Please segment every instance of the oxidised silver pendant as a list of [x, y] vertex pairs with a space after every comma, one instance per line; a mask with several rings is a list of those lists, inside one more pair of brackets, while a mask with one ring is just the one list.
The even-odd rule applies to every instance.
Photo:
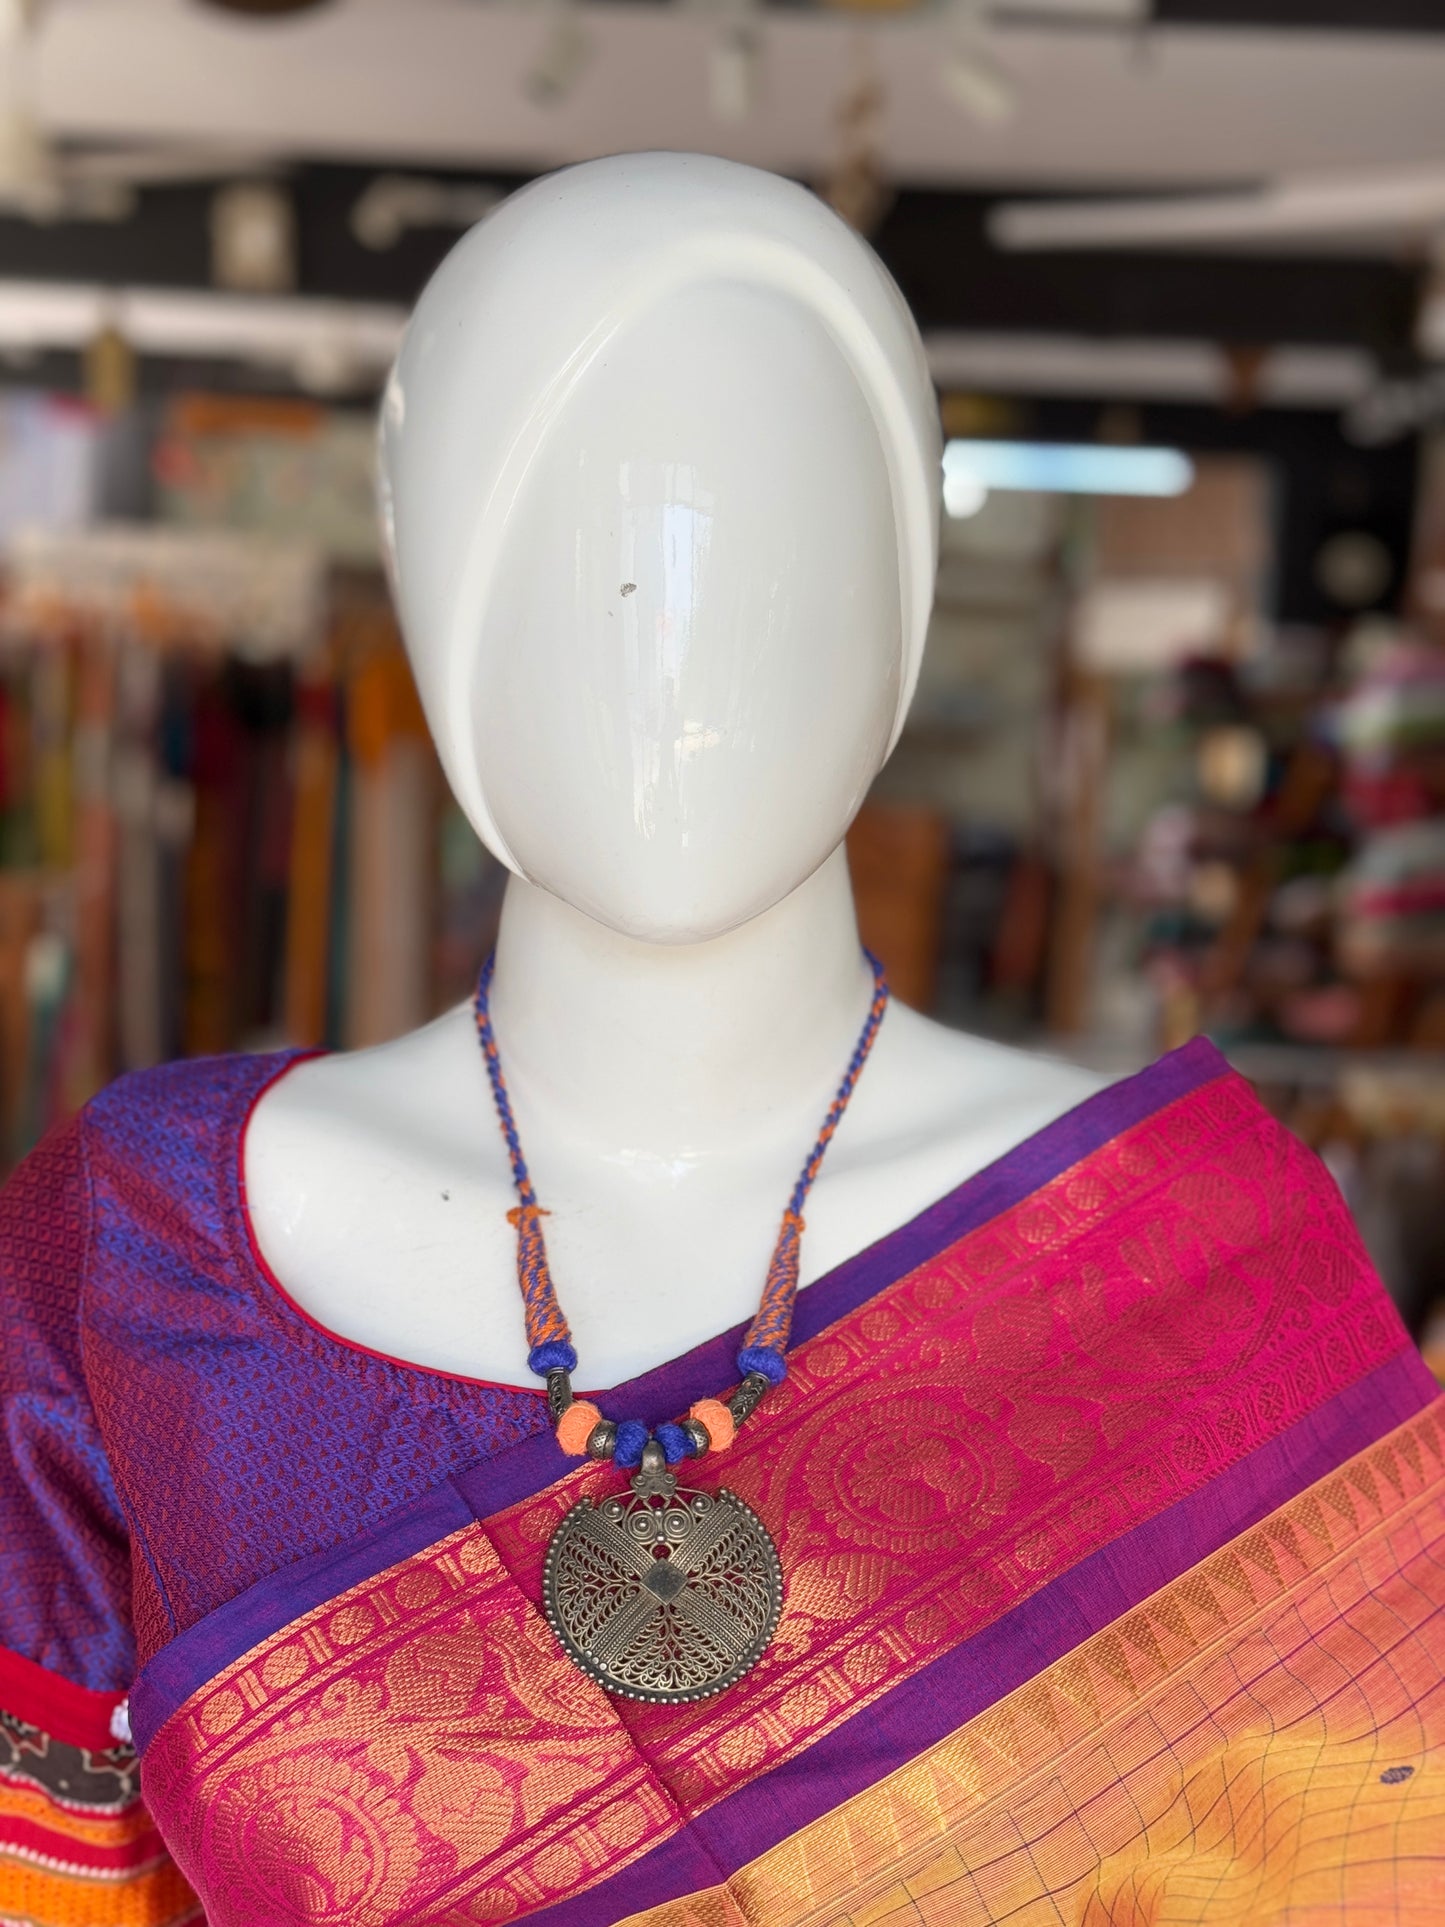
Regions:
[[549, 1544], [543, 1571], [543, 1603], [548, 1621], [570, 1659], [608, 1692], [630, 1699], [667, 1703], [699, 1700], [721, 1691], [746, 1675], [773, 1639], [783, 1604], [779, 1556], [769, 1532], [751, 1508], [725, 1488], [711, 1494], [680, 1488], [673, 1473], [648, 1465], [632, 1479], [631, 1492], [600, 1503], [583, 1498], [567, 1512]]

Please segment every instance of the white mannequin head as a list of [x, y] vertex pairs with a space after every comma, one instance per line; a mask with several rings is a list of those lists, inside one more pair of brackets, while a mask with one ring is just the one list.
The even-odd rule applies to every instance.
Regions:
[[689, 155], [642, 154], [594, 162], [533, 183], [462, 239], [421, 296], [382, 403], [382, 524], [408, 651], [448, 781], [480, 837], [517, 873], [609, 927], [650, 942], [698, 942], [739, 926], [790, 894], [835, 848], [897, 736], [916, 680], [936, 566], [939, 440], [934, 399], [916, 330], [897, 290], [868, 248], [807, 191], [750, 167]]

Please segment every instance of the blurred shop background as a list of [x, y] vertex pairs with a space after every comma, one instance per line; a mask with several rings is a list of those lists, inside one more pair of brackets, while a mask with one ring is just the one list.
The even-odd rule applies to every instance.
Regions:
[[502, 879], [445, 795], [395, 634], [373, 532], [371, 410], [410, 303], [458, 234], [536, 172], [617, 148], [702, 148], [774, 168], [814, 186], [878, 248], [924, 329], [948, 436], [942, 574], [924, 678], [904, 738], [849, 841], [864, 927], [905, 998], [949, 1021], [1124, 1073], [1204, 1029], [1335, 1170], [1401, 1307], [1445, 1368], [1445, 5], [1439, 0], [50, 0], [0, 0], [0, 1166], [117, 1072], [186, 1052], [379, 1041], [465, 995], [495, 927]]

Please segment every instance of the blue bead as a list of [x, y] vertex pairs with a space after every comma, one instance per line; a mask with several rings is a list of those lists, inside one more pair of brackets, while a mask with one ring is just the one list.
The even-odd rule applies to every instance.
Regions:
[[657, 1426], [655, 1435], [658, 1443], [662, 1446], [667, 1463], [673, 1465], [693, 1455], [695, 1448], [687, 1435], [677, 1423], [665, 1423]]
[[765, 1347], [755, 1346], [742, 1348], [737, 1355], [736, 1363], [740, 1374], [744, 1377], [754, 1373], [761, 1375], [772, 1385], [779, 1385], [787, 1375], [787, 1363], [780, 1354]]
[[570, 1373], [576, 1371], [578, 1360], [574, 1347], [567, 1340], [551, 1340], [534, 1347], [529, 1353], [529, 1368], [539, 1376], [546, 1376], [550, 1371], [561, 1370]]
[[638, 1420], [625, 1420], [618, 1425], [614, 1452], [614, 1462], [626, 1469], [640, 1464], [644, 1449], [651, 1437], [648, 1428]]

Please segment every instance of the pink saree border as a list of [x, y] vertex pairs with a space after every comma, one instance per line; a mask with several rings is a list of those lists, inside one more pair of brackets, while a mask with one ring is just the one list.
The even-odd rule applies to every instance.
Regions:
[[[319, 1604], [475, 1518], [487, 1518], [567, 1477], [574, 1469], [547, 1430], [480, 1461], [377, 1522], [370, 1532], [282, 1567], [169, 1641], [149, 1659], [133, 1685], [130, 1700], [132, 1727], [140, 1748], [195, 1690], [249, 1648]], [[1228, 1063], [1202, 1036], [1085, 1101], [949, 1193], [910, 1222], [799, 1292], [794, 1327], [795, 1346], [805, 1344], [971, 1234], [1095, 1155], [1110, 1142], [1211, 1083], [1232, 1078]], [[604, 1412], [643, 1413], [653, 1422], [685, 1410], [694, 1400], [728, 1386], [742, 1325], [598, 1399]]]
[[[588, 1702], [623, 1849], [552, 1894], [533, 1884], [524, 1908], [582, 1927], [711, 1883], [847, 1793], [850, 1752], [866, 1785], [1007, 1690], [1124, 1609], [1429, 1401], [1435, 1390], [1371, 1272], [1337, 1192], [1316, 1161], [1272, 1122], [1239, 1079], [1215, 1079], [1140, 1122], [805, 1341], [788, 1392], [728, 1458], [728, 1483], [779, 1525], [790, 1596], [777, 1646], [726, 1703], [676, 1709]], [[348, 1658], [327, 1629], [354, 1611], [357, 1590], [330, 1598], [226, 1668], [151, 1737], [146, 1766], [167, 1827], [239, 1734], [304, 1724], [315, 1694], [348, 1678]], [[580, 1690], [536, 1612], [541, 1551], [561, 1510], [606, 1471], [589, 1467], [474, 1524], [456, 1488], [445, 1509], [468, 1520], [362, 1583], [396, 1618], [386, 1650], [404, 1652], [403, 1594], [449, 1545], [471, 1560], [472, 1590], [527, 1649], [529, 1705], [567, 1704]], [[900, 1486], [876, 1440], [909, 1439], [914, 1477]], [[492, 1863], [464, 1866], [446, 1892], [502, 1874]], [[456, 1712], [484, 1749], [461, 1683]], [[265, 1672], [285, 1646], [274, 1705]], [[471, 1611], [465, 1586], [436, 1610]], [[219, 1722], [213, 1707], [224, 1692], [237, 1706]]]

